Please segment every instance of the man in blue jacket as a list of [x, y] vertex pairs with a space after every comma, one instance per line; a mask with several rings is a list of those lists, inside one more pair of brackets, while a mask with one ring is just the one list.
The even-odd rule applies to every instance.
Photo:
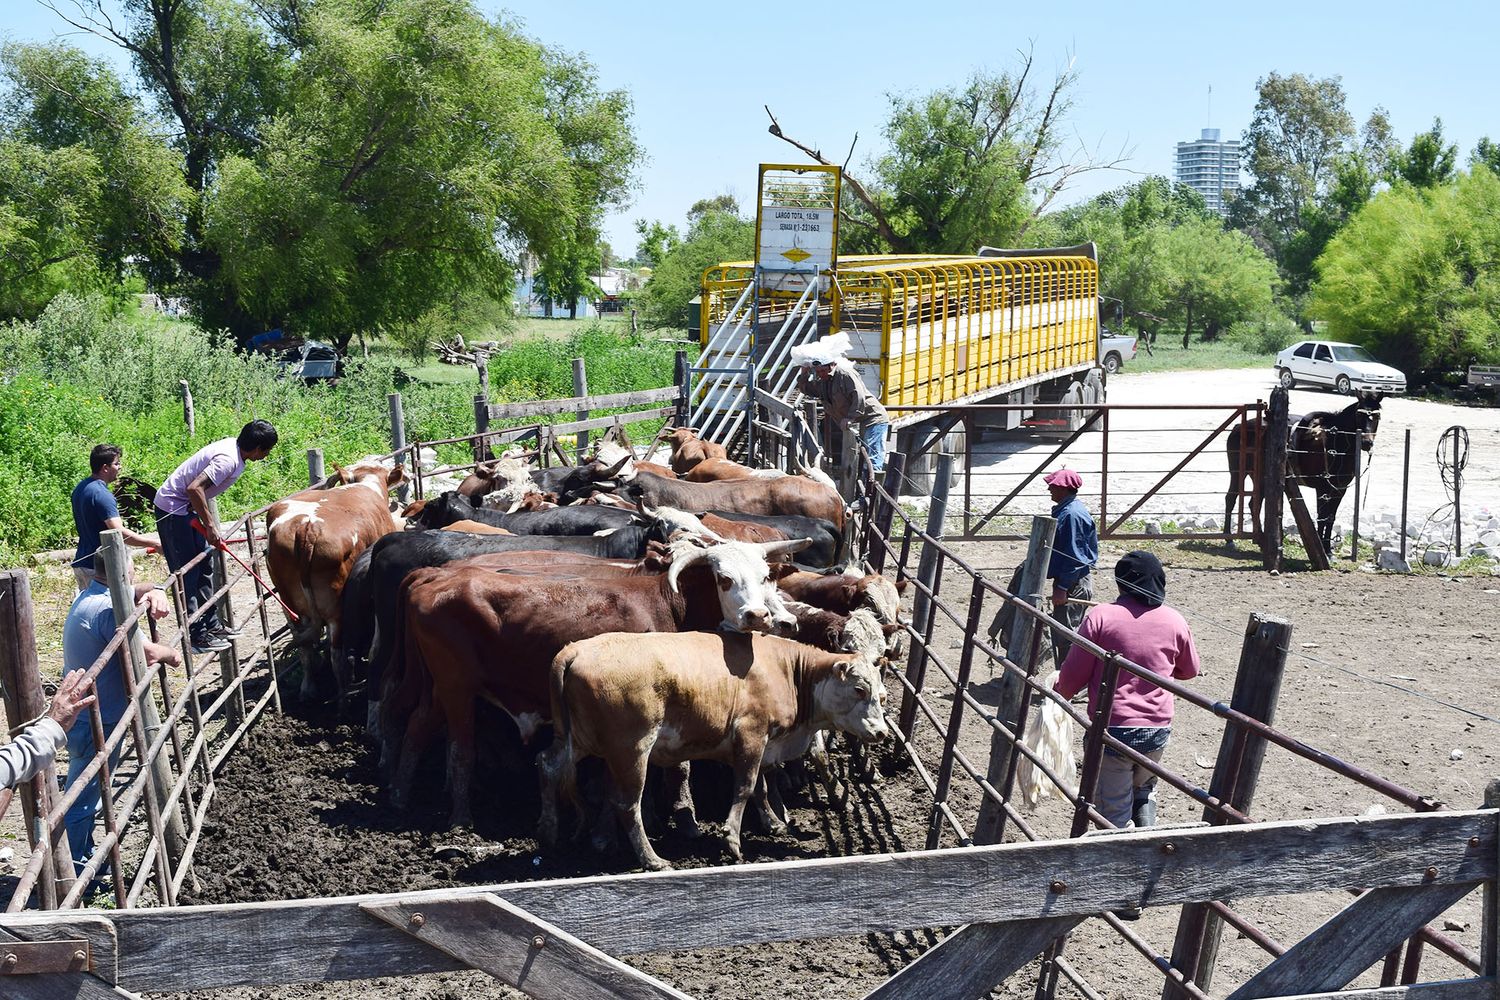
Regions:
[[[1091, 570], [1099, 555], [1097, 527], [1091, 515], [1077, 496], [1082, 484], [1081, 476], [1071, 469], [1062, 468], [1044, 477], [1054, 505], [1051, 515], [1057, 520], [1052, 557], [1046, 574], [1053, 582], [1052, 599], [1054, 617], [1076, 633], [1093, 599]], [[1053, 639], [1058, 663], [1064, 658], [1071, 647], [1071, 639], [1061, 630], [1054, 629]]]

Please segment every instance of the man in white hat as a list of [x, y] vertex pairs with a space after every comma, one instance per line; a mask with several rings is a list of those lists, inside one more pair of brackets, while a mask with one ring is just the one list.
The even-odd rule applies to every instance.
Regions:
[[857, 370], [846, 358], [820, 360], [810, 365], [799, 380], [798, 387], [804, 394], [823, 401], [828, 417], [849, 431], [857, 430], [869, 455], [875, 473], [883, 472], [885, 463], [886, 437], [889, 426], [889, 418], [885, 409], [865, 385]]

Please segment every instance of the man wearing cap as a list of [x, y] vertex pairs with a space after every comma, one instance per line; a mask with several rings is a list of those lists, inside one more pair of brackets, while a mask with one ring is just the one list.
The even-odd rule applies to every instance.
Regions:
[[828, 417], [846, 429], [858, 431], [869, 454], [874, 471], [878, 473], [884, 471], [886, 440], [889, 423], [888, 413], [866, 386], [854, 365], [845, 358], [834, 360], [820, 360], [810, 365], [798, 381], [798, 388], [806, 395], [823, 401]]
[[[1081, 476], [1071, 469], [1062, 468], [1044, 477], [1054, 505], [1051, 514], [1057, 521], [1052, 556], [1046, 573], [1053, 583], [1053, 616], [1073, 631], [1077, 630], [1093, 597], [1091, 570], [1100, 553], [1095, 521], [1076, 495], [1082, 484]], [[1053, 638], [1058, 663], [1067, 655], [1072, 642], [1061, 630], [1054, 630]]]
[[[1200, 661], [1188, 624], [1180, 613], [1165, 605], [1165, 575], [1161, 562], [1150, 552], [1132, 551], [1119, 561], [1114, 574], [1120, 594], [1115, 602], [1090, 608], [1077, 631], [1083, 637], [1160, 677], [1187, 680], [1199, 675]], [[1156, 683], [1127, 670], [1120, 669], [1107, 724], [1108, 734], [1152, 761], [1160, 761], [1169, 738], [1175, 698]], [[1156, 812], [1156, 775], [1106, 744], [1094, 800], [1101, 814], [1117, 827], [1154, 825]], [[1103, 662], [1083, 647], [1075, 645], [1064, 660], [1054, 687], [1060, 695], [1070, 698], [1086, 688], [1089, 696], [1089, 715], [1093, 716], [1103, 677]]]

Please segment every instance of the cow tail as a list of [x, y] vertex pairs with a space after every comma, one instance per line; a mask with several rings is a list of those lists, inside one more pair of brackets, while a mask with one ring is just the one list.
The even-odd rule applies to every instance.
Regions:
[[[562, 759], [571, 760], [573, 751], [570, 745], [572, 739], [570, 714], [565, 693], [567, 678], [573, 664], [575, 654], [571, 644], [557, 655], [549, 672], [549, 687], [554, 728], [553, 740]], [[572, 766], [563, 767], [559, 776], [559, 794], [566, 797], [571, 801], [577, 802], [576, 775], [576, 760]]]

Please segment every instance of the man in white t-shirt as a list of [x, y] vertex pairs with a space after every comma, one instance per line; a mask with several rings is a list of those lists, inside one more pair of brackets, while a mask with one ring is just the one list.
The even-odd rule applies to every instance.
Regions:
[[[266, 459], [279, 438], [276, 429], [267, 420], [254, 420], [244, 426], [236, 438], [224, 438], [205, 446], [178, 467], [158, 489], [154, 504], [159, 508], [158, 527], [164, 557], [174, 574], [199, 554], [220, 541], [219, 527], [207, 503], [225, 491], [242, 475], [246, 462]], [[202, 616], [190, 625], [190, 641], [194, 654], [224, 649], [229, 646], [214, 606], [208, 599], [212, 593], [212, 572], [207, 558], [185, 573], [184, 585], [190, 617], [200, 606], [207, 606]], [[202, 535], [191, 526], [194, 518], [202, 523]]]

